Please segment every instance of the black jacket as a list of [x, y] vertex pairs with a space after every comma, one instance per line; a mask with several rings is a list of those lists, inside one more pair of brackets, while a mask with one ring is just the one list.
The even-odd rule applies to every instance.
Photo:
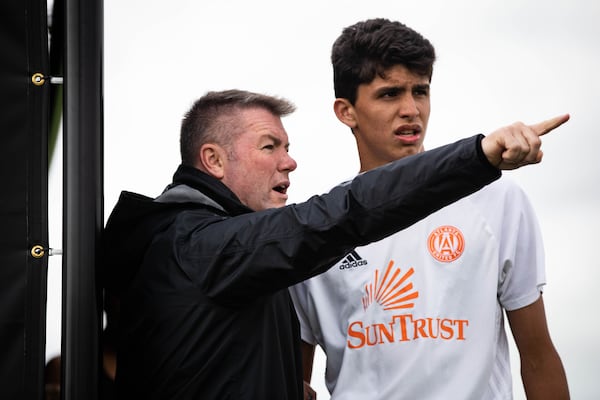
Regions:
[[337, 187], [327, 194], [281, 208], [255, 212], [242, 205], [233, 193], [219, 181], [191, 167], [180, 166], [170, 187], [156, 200], [124, 191], [110, 217], [105, 230], [105, 288], [119, 295], [122, 300], [117, 374], [117, 388], [120, 398], [135, 399], [302, 400], [302, 388], [299, 327], [287, 287], [321, 273], [356, 246], [375, 241], [410, 225], [442, 207], [479, 189], [499, 177], [501, 173], [488, 163], [480, 148], [481, 135], [451, 145], [403, 159], [360, 175], [348, 183]]

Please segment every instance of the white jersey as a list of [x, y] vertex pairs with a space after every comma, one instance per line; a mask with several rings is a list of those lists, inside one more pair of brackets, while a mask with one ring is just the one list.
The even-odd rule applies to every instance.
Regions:
[[326, 382], [332, 400], [367, 399], [371, 400], [410, 399], [512, 399], [512, 383], [507, 340], [504, 328], [503, 309], [514, 310], [529, 305], [538, 299], [545, 281], [543, 247], [538, 223], [528, 199], [521, 189], [505, 177], [481, 190], [435, 213], [405, 230], [378, 242], [355, 249], [325, 273], [290, 289], [301, 325], [302, 339], [308, 343], [319, 344], [327, 355]]

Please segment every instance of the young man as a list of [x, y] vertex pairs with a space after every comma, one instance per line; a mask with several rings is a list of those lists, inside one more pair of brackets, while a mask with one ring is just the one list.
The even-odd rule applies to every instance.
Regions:
[[484, 137], [480, 135], [363, 174], [349, 183], [306, 202], [285, 207], [290, 174], [297, 166], [288, 153], [289, 140], [280, 118], [294, 110], [292, 105], [284, 100], [245, 91], [233, 90], [209, 93], [195, 103], [184, 119], [181, 131], [182, 163], [174, 174], [173, 183], [156, 199], [124, 192], [109, 219], [104, 235], [106, 291], [120, 299], [119, 340], [117, 352], [116, 391], [120, 399], [255, 399], [297, 400], [303, 397], [299, 327], [287, 287], [325, 271], [351, 249], [402, 229], [436, 210], [489, 184], [500, 176], [500, 169], [540, 162], [540, 136], [566, 121], [568, 116], [559, 117], [534, 126], [512, 125]]
[[[332, 400], [366, 398], [371, 400], [406, 399], [512, 399], [511, 373], [503, 317], [505, 310], [520, 354], [522, 379], [528, 399], [565, 399], [569, 397], [565, 372], [548, 333], [542, 297], [542, 288], [545, 283], [542, 241], [535, 215], [524, 193], [510, 181], [502, 179], [430, 216], [409, 228], [375, 243], [353, 249], [329, 271], [291, 289], [301, 326], [304, 361], [304, 380], [310, 381], [315, 344], [322, 346], [327, 357], [326, 382]], [[347, 27], [333, 45], [332, 54], [335, 94], [334, 110], [339, 120], [350, 128], [356, 140], [362, 173], [422, 151], [430, 112], [429, 90], [435, 54], [433, 46], [418, 33], [402, 24], [383, 19], [373, 19]]]

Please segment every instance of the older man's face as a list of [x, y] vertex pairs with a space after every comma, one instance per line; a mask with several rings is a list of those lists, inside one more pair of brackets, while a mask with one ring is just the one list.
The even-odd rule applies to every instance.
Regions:
[[287, 190], [290, 185], [289, 173], [296, 169], [297, 165], [294, 159], [288, 154], [289, 144], [288, 137], [280, 118], [261, 108], [253, 108], [242, 111], [242, 118], [245, 122], [245, 127], [243, 131], [233, 142], [231, 156], [225, 161], [223, 182], [236, 194], [243, 204], [256, 211], [284, 206], [288, 198]]

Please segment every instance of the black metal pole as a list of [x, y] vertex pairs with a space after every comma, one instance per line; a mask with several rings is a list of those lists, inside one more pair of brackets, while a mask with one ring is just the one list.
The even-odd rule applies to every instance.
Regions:
[[99, 290], [96, 283], [96, 265], [98, 259], [100, 236], [103, 225], [103, 19], [103, 0], [65, 0], [65, 64], [64, 87], [64, 153], [63, 266], [62, 374], [61, 397], [66, 400], [93, 399], [98, 399], [99, 336], [101, 321]]

